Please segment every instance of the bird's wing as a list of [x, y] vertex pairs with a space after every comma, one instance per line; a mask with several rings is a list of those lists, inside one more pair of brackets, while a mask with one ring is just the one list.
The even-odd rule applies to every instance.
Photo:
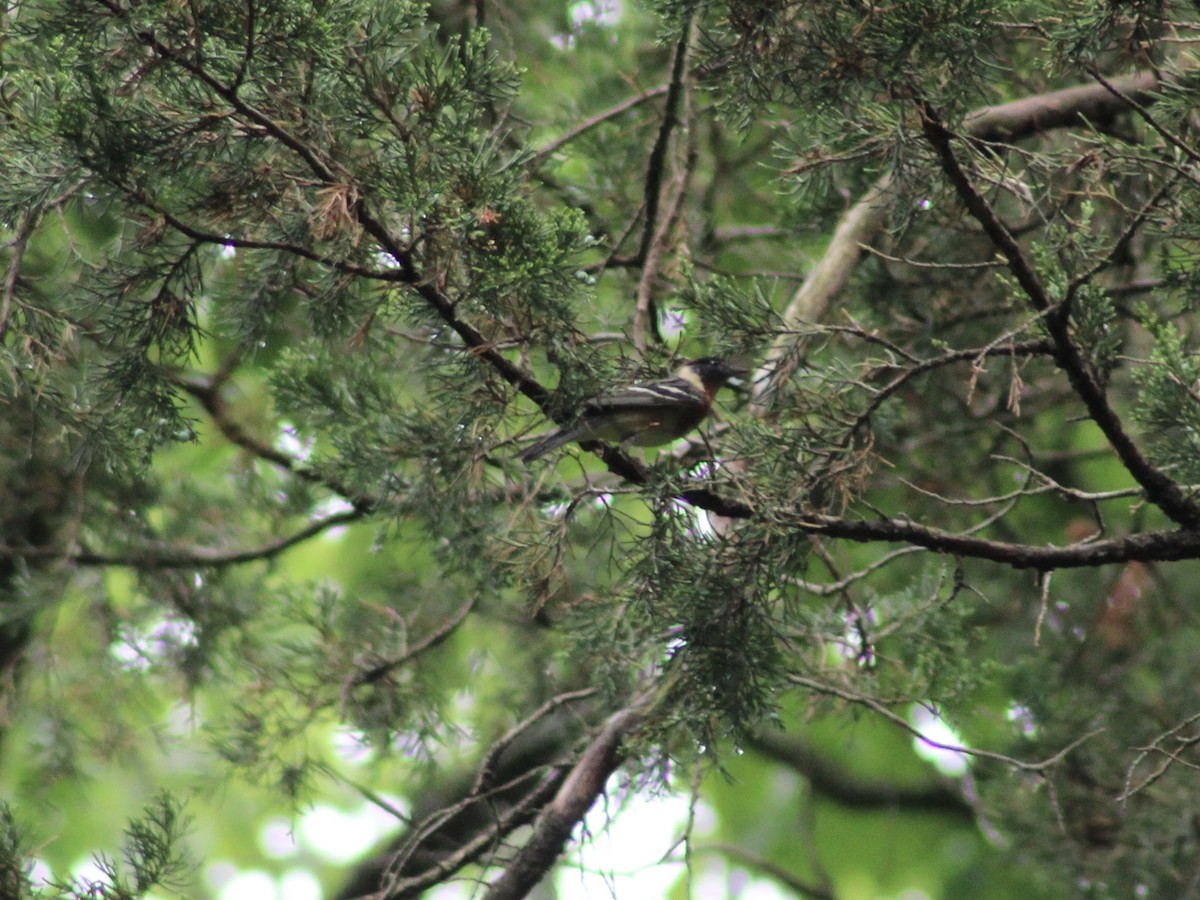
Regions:
[[661, 381], [642, 384], [634, 384], [616, 391], [598, 396], [587, 401], [584, 406], [584, 413], [608, 412], [626, 409], [633, 410], [677, 403], [682, 406], [693, 406], [704, 401], [703, 397], [698, 396], [695, 387], [682, 378], [671, 378]]

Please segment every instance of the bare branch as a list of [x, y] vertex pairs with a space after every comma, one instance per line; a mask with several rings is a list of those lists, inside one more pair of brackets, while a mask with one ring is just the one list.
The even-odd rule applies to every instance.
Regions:
[[[543, 805], [551, 798], [561, 782], [561, 772], [556, 768], [548, 768], [539, 775], [524, 796], [504, 812], [496, 815], [492, 824], [452, 853], [439, 858], [430, 868], [416, 876], [400, 879], [391, 874], [386, 877], [383, 889], [372, 897], [387, 900], [419, 896], [427, 889], [441, 882], [496, 844], [500, 838], [529, 821]], [[423, 833], [429, 833], [465, 807], [480, 801], [481, 797], [472, 796], [439, 814]], [[512, 783], [499, 786], [494, 790], [499, 791], [516, 787], [517, 783], [531, 780], [536, 773], [531, 771], [523, 774]], [[399, 866], [406, 857], [400, 856], [393, 870], [399, 872]]]
[[422, 654], [442, 643], [454, 633], [473, 609], [477, 601], [477, 597], [470, 597], [455, 613], [440, 626], [416, 644], [409, 648], [402, 655], [377, 664], [355, 675], [348, 684], [351, 688], [378, 681], [397, 668], [411, 662]]
[[916, 546], [907, 546], [886, 553], [872, 563], [833, 582], [823, 583], [795, 579], [790, 582], [804, 592], [823, 597], [841, 593], [857, 582], [869, 576], [876, 571], [885, 567], [899, 557], [910, 555], [914, 553], [925, 552], [924, 548]]
[[772, 761], [789, 766], [809, 781], [814, 791], [848, 807], [863, 809], [879, 808], [921, 810], [974, 818], [974, 810], [964, 798], [957, 782], [948, 778], [938, 778], [925, 785], [899, 784], [851, 773], [842, 766], [822, 755], [806, 742], [797, 738], [786, 738], [779, 734], [765, 732], [752, 736], [747, 742], [749, 747]]
[[1072, 278], [1066, 292], [1066, 304], [1069, 305], [1075, 297], [1079, 288], [1090, 281], [1098, 274], [1108, 269], [1125, 250], [1139, 230], [1146, 224], [1151, 214], [1174, 189], [1182, 174], [1177, 172], [1174, 177], [1166, 179], [1157, 191], [1142, 206], [1112, 243], [1108, 251], [1090, 267]]
[[[1138, 748], [1139, 752], [1128, 768], [1124, 789], [1116, 799], [1124, 805], [1135, 794], [1147, 788], [1163, 777], [1170, 768], [1177, 764], [1190, 769], [1200, 768], [1197, 764], [1183, 759], [1181, 755], [1200, 744], [1200, 734], [1193, 733], [1180, 736], [1181, 731], [1200, 720], [1200, 712], [1186, 718], [1159, 736], [1149, 745]], [[1150, 755], [1162, 756], [1158, 766], [1137, 784], [1133, 785], [1133, 775], [1138, 766]], [[1169, 740], [1174, 746], [1166, 746]]]
[[[122, 554], [106, 554], [80, 551], [68, 555], [78, 565], [93, 566], [119, 565], [145, 569], [201, 568], [210, 567], [218, 568], [269, 559], [330, 529], [358, 521], [366, 515], [366, 511], [357, 508], [336, 513], [314, 521], [298, 531], [257, 547], [243, 550], [228, 550], [203, 547], [185, 547], [163, 544], [142, 545]], [[28, 556], [28, 552], [14, 551], [14, 555]], [[0, 548], [0, 555], [8, 555], [5, 548]]]
[[533, 820], [564, 779], [571, 762], [570, 753], [585, 729], [600, 714], [593, 704], [580, 706], [597, 693], [593, 687], [556, 694], [490, 744], [473, 774], [442, 771], [434, 783], [412, 798], [414, 809], [407, 832], [392, 842], [389, 848], [358, 865], [354, 876], [336, 896], [345, 900], [369, 894], [374, 900], [417, 896], [449, 874], [499, 848], [513, 830]]
[[562, 784], [554, 798], [538, 817], [532, 834], [501, 876], [493, 882], [484, 896], [484, 900], [520, 900], [541, 880], [558, 859], [575, 826], [581, 821], [602, 791], [608, 778], [624, 761], [623, 741], [640, 727], [645, 715], [649, 694], [610, 717], [600, 733], [587, 748]]
[[799, 675], [789, 676], [789, 681], [818, 693], [834, 696], [847, 702], [866, 707], [929, 746], [969, 756], [990, 759], [1019, 770], [1038, 773], [1043, 773], [1059, 763], [1072, 751], [1105, 730], [1095, 729], [1084, 734], [1044, 760], [1029, 762], [995, 752], [939, 742], [924, 735], [901, 716], [890, 709], [882, 701], [864, 694], [840, 688], [834, 685]]
[[830, 887], [814, 885], [801, 880], [782, 867], [759, 855], [737, 845], [726, 843], [708, 843], [693, 848], [699, 852], [716, 852], [721, 853], [762, 873], [775, 880], [798, 896], [814, 898], [812, 900], [836, 900], [836, 895]]
[[[679, 112], [689, 88], [685, 83], [692, 33], [691, 21], [689, 16], [676, 47], [663, 117], [655, 143], [649, 156], [643, 194], [645, 221], [641, 243], [636, 258], [644, 267], [639, 283], [632, 332], [633, 345], [644, 353], [647, 345], [647, 335], [651, 334], [659, 341], [657, 314], [653, 301], [652, 286], [658, 270], [658, 262], [675, 215], [668, 215], [660, 225], [658, 214], [668, 162], [668, 153], [673, 133], [682, 124]], [[677, 200], [685, 189], [686, 174], [677, 187]]]
[[533, 158], [535, 163], [539, 164], [563, 146], [595, 127], [626, 112], [647, 101], [667, 94], [671, 85], [661, 85], [625, 100], [583, 121], [555, 139], [545, 144], [535, 152]]
[[490, 746], [479, 767], [478, 773], [472, 793], [477, 794], [482, 791], [491, 783], [499, 756], [518, 738], [534, 725], [553, 712], [569, 704], [595, 696], [599, 690], [595, 688], [585, 688], [580, 690], [565, 692], [553, 697], [520, 722], [516, 724]]
[[1146, 532], [1111, 539], [1077, 543], [1064, 546], [1038, 546], [979, 538], [896, 519], [859, 520], [814, 514], [796, 513], [789, 520], [791, 525], [807, 533], [864, 542], [906, 543], [940, 553], [995, 562], [1015, 567], [1047, 571], [1054, 569], [1089, 567], [1130, 561], [1161, 562], [1191, 559], [1200, 554], [1200, 532], [1190, 530]]
[[1045, 355], [1054, 356], [1055, 346], [1048, 341], [1040, 340], [1000, 346], [989, 345], [988, 347], [949, 352], [938, 357], [922, 361], [903, 372], [877, 392], [870, 402], [847, 431], [847, 441], [857, 431], [864, 426], [884, 402], [915, 377], [941, 367], [968, 360], [976, 362], [991, 356], [1009, 357]]

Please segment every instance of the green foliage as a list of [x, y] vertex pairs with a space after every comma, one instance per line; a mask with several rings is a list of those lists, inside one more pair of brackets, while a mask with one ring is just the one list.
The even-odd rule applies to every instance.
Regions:
[[187, 833], [189, 822], [178, 802], [164, 792], [146, 807], [141, 818], [132, 820], [125, 831], [120, 860], [102, 854], [94, 859], [101, 874], [99, 879], [76, 879], [52, 885], [59, 897], [75, 900], [98, 897], [108, 900], [133, 900], [146, 896], [156, 888], [172, 891], [182, 891], [191, 879], [193, 865], [180, 845]]
[[[692, 883], [732, 882], [738, 866], [798, 893], [832, 896], [1183, 895], [1199, 872], [1192, 784], [1196, 621], [1187, 611], [1200, 479], [1196, 158], [1190, 133], [1200, 82], [1181, 42], [1198, 27], [1194, 5], [1156, 2], [657, 3], [647, 8], [387, 2], [33, 0], [3, 14], [0, 116], [0, 699], [6, 712], [0, 752], [0, 894], [33, 896], [28, 862], [50, 865], [59, 895], [121, 897], [190, 890], [188, 857], [280, 871], [284, 861], [254, 859], [265, 820], [301, 821], [311, 807], [346, 792], [390, 811], [401, 834], [382, 865], [412, 892], [514, 869], [548, 841], [538, 812], [559, 789], [592, 803], [617, 769], [632, 791], [695, 792], [687, 840]], [[714, 353], [754, 373], [685, 444], [627, 452], [568, 446], [525, 468], [514, 457], [527, 438], [569, 420], [585, 398]], [[939, 778], [913, 748], [913, 710], [935, 710], [972, 755], [968, 779]], [[130, 820], [122, 852], [97, 858], [99, 880], [73, 868], [118, 840], [106, 827]], [[304, 856], [333, 894], [335, 867]], [[173, 796], [189, 796], [190, 831]]]
[[[815, 160], [837, 159], [844, 154], [899, 164], [912, 149], [912, 134], [903, 111], [904, 99], [918, 92], [959, 114], [971, 104], [993, 76], [997, 63], [993, 47], [1013, 4], [962, 0], [958, 2], [902, 2], [883, 5], [858, 5], [833, 2], [800, 4], [780, 1], [763, 4], [731, 4], [728, 15], [711, 32], [706, 55], [713, 62], [733, 58], [732, 77], [714, 79], [713, 89], [728, 97], [727, 113], [739, 121], [749, 121], [746, 104], [783, 103], [796, 121]], [[865, 115], [844, 115], [855, 108]]]
[[[777, 589], [787, 573], [803, 563], [803, 546], [769, 552], [763, 546], [759, 565], [749, 562], [745, 553], [716, 537], [705, 537], [702, 527], [688, 510], [677, 508], [668, 494], [662, 501], [666, 507], [655, 516], [654, 530], [644, 541], [647, 551], [634, 557], [629, 575], [635, 608], [660, 637], [668, 641], [668, 661], [664, 668], [674, 688], [665, 702], [670, 708], [667, 727], [685, 722], [714, 753], [728, 733], [737, 741], [751, 729], [775, 718], [775, 695], [780, 689], [784, 668], [778, 641], [781, 618], [776, 608], [786, 602]], [[772, 541], [773, 535], [748, 533], [739, 536], [736, 544]]]
[[33, 888], [28, 870], [28, 859], [30, 852], [23, 836], [22, 831], [9, 804], [0, 804], [0, 888], [5, 896], [17, 900], [25, 900], [33, 896]]
[[1200, 406], [1196, 394], [1196, 386], [1200, 381], [1200, 368], [1194, 351], [1189, 349], [1180, 330], [1172, 324], [1151, 319], [1146, 325], [1156, 341], [1148, 366], [1138, 370], [1135, 377], [1139, 388], [1137, 415], [1152, 436], [1156, 460], [1178, 473], [1176, 477], [1193, 484], [1200, 478], [1200, 467], [1196, 466], [1197, 452], [1200, 448]]

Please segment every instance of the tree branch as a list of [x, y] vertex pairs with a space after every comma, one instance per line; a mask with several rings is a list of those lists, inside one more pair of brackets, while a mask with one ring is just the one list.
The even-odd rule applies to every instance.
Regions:
[[643, 698], [611, 716], [600, 733], [586, 749], [561, 786], [554, 798], [538, 817], [532, 835], [508, 866], [504, 874], [493, 882], [484, 896], [484, 900], [521, 900], [539, 882], [556, 862], [573, 830], [603, 791], [608, 778], [625, 760], [626, 754], [622, 747], [624, 740], [639, 728], [645, 715], [647, 698]]
[[138, 190], [132, 195], [148, 208], [159, 214], [170, 227], [187, 237], [198, 242], [220, 246], [246, 250], [259, 250], [285, 253], [323, 265], [333, 270], [368, 279], [389, 282], [401, 281], [399, 273], [393, 269], [377, 269], [358, 265], [319, 253], [301, 245], [282, 241], [263, 241], [209, 232], [188, 224], [162, 207], [147, 194]]
[[1200, 154], [1180, 138], [1162, 126], [1146, 109], [1146, 105], [1156, 98], [1138, 90], [1128, 83], [1129, 79], [1108, 80], [1093, 66], [1089, 66], [1085, 69], [1103, 89], [1135, 112], [1168, 143], [1178, 150], [1194, 163], [1200, 162]]
[[1190, 530], [1147, 532], [1116, 538], [1058, 546], [1039, 546], [977, 538], [898, 519], [858, 520], [822, 515], [797, 513], [784, 521], [807, 533], [863, 542], [907, 543], [940, 553], [1044, 571], [1063, 568], [1078, 568], [1133, 561], [1148, 562], [1164, 562], [1192, 559], [1200, 554], [1200, 532]]
[[[226, 550], [204, 547], [185, 547], [163, 544], [142, 545], [123, 554], [108, 554], [79, 551], [68, 555], [69, 559], [80, 565], [93, 566], [128, 566], [144, 569], [202, 568], [207, 567], [218, 568], [269, 559], [332, 528], [353, 523], [363, 518], [366, 512], [357, 508], [336, 513], [317, 520], [296, 532], [254, 548], [239, 550]], [[22, 551], [14, 551], [13, 555], [27, 556], [32, 554]], [[0, 548], [0, 556], [9, 555], [8, 548]]]
[[378, 499], [370, 495], [356, 493], [337, 480], [308, 468], [295, 459], [249, 434], [242, 425], [231, 417], [220, 390], [220, 379], [216, 377], [181, 376], [174, 380], [182, 389], [197, 400], [226, 439], [255, 457], [269, 462], [307, 482], [320, 485], [332, 491], [363, 510], [373, 509], [378, 503]]
[[[334, 895], [341, 900], [368, 895], [377, 900], [382, 896], [414, 896], [431, 884], [435, 874], [445, 869], [447, 858], [453, 855], [459, 866], [497, 846], [510, 831], [532, 820], [562, 782], [569, 764], [568, 754], [589, 721], [597, 716], [592, 705], [580, 706], [597, 693], [593, 687], [556, 694], [493, 742], [472, 772], [440, 771], [436, 781], [411, 799], [414, 807], [408, 832], [389, 842], [389, 848], [358, 864], [347, 883]], [[499, 815], [519, 806], [523, 814], [499, 819]], [[544, 785], [538, 776], [541, 772], [551, 777]], [[470, 844], [468, 855], [458, 854]]]
[[730, 857], [772, 878], [799, 897], [808, 897], [814, 900], [836, 900], [837, 896], [830, 887], [808, 883], [791, 874], [788, 870], [745, 848], [734, 844], [717, 842], [704, 844], [694, 847], [695, 851], [716, 852]]
[[470, 597], [457, 612], [431, 633], [398, 656], [376, 664], [365, 670], [357, 673], [349, 680], [347, 688], [353, 688], [378, 681], [400, 666], [406, 665], [425, 652], [441, 644], [453, 634], [473, 609], [477, 601], [477, 597]]
[[949, 814], [974, 820], [974, 810], [965, 800], [954, 779], [938, 778], [925, 785], [902, 785], [852, 774], [844, 768], [825, 758], [806, 743], [798, 739], [788, 739], [781, 735], [764, 732], [750, 737], [747, 741], [749, 747], [769, 759], [792, 768], [809, 782], [815, 792], [843, 805], [858, 809], [896, 808]]
[[[891, 176], [884, 176], [872, 186], [860, 200], [844, 214], [821, 258], [792, 298], [783, 314], [783, 327], [791, 328], [801, 323], [821, 321], [825, 317], [831, 300], [845, 287], [863, 255], [863, 247], [872, 243], [884, 226], [892, 201], [890, 190]], [[790, 335], [785, 335], [776, 340], [752, 382], [755, 387], [754, 412], [759, 415], [765, 414], [775, 392], [793, 376], [800, 362], [801, 341]]]
[[690, 19], [683, 30], [675, 50], [663, 116], [655, 143], [649, 156], [643, 191], [643, 204], [645, 208], [645, 225], [639, 250], [636, 258], [639, 263], [645, 260], [655, 233], [657, 214], [671, 136], [680, 123], [678, 111], [685, 90], [683, 81], [690, 47], [691, 31]]
[[[1040, 569], [1123, 561], [1180, 559], [1195, 552], [1195, 543], [1181, 535], [1160, 533], [1061, 548], [1043, 548], [983, 540], [898, 521], [864, 522], [828, 517], [796, 517], [795, 525], [809, 532], [864, 541], [903, 541], [927, 548]], [[459, 318], [452, 299], [417, 270], [406, 245], [377, 220], [361, 197], [353, 208], [359, 224], [397, 263], [401, 281], [419, 294], [470, 350], [543, 410], [549, 409], [550, 392], [502, 355], [476, 328]], [[1065, 342], [1074, 357], [1067, 371], [1080, 381], [1076, 389], [1150, 499], [1187, 527], [1200, 526], [1200, 510], [1169, 480], [1143, 459], [1079, 359], [1077, 349], [1069, 341]], [[860, 244], [869, 243], [882, 225], [889, 202], [886, 180], [880, 183], [848, 214], [818, 269], [797, 295], [788, 311], [793, 312], [802, 298], [807, 309], [833, 296], [845, 283], [861, 255]], [[333, 185], [339, 179], [333, 167], [281, 125], [244, 101], [233, 87], [224, 84], [147, 32], [137, 37], [162, 58], [185, 68], [241, 114], [297, 154], [320, 180]], [[1023, 100], [1029, 130], [1061, 126], [1095, 113], [1101, 96], [1124, 109], [1124, 102], [1097, 84], [1085, 91], [1045, 95], [1038, 104]], [[154, 553], [154, 565], [223, 565], [272, 554], [321, 529], [319, 522], [297, 535], [258, 550], [231, 554]], [[1049, 302], [1011, 237], [1000, 225], [993, 235], [1009, 253], [1010, 266], [1038, 309], [1049, 309]], [[700, 488], [681, 492], [681, 499], [715, 514], [744, 519], [756, 513], [749, 504]], [[586, 443], [583, 448], [598, 452], [611, 471], [637, 485], [646, 483], [646, 468], [623, 452], [597, 443]], [[980, 112], [974, 126], [980, 135], [1018, 109], [1013, 104]], [[97, 564], [108, 558], [82, 553], [78, 561]], [[100, 1], [116, 14], [126, 14], [115, 0]], [[927, 116], [926, 127], [936, 136], [941, 125]], [[940, 129], [948, 150], [949, 133]], [[674, 117], [669, 110], [663, 127]]]
[[[979, 365], [985, 357], [994, 356], [1006, 357], [1043, 356], [1054, 356], [1055, 346], [1044, 339], [1019, 343], [993, 344], [986, 347], [948, 352], [940, 356], [918, 362], [911, 368], [905, 369], [895, 378], [878, 391], [847, 431], [846, 441], [865, 425], [884, 402], [898, 391], [913, 378], [943, 366], [969, 360]], [[1005, 336], [1010, 342], [1013, 335]]]
[[[672, 135], [681, 123], [679, 108], [688, 90], [685, 80], [692, 33], [691, 20], [688, 16], [676, 47], [662, 122], [648, 161], [644, 189], [645, 226], [636, 261], [644, 267], [639, 282], [632, 328], [632, 342], [641, 353], [646, 350], [648, 333], [661, 341], [652, 289], [660, 258], [677, 210], [672, 210], [660, 225], [658, 214], [667, 164], [667, 154]], [[682, 179], [677, 179], [676, 203], [686, 189], [686, 170]]]
[[917, 104], [926, 138], [934, 150], [945, 174], [969, 213], [979, 224], [1008, 264], [1009, 269], [1034, 308], [1044, 315], [1045, 326], [1057, 348], [1057, 358], [1073, 388], [1125, 467], [1146, 492], [1147, 498], [1177, 523], [1189, 529], [1200, 528], [1200, 508], [1179, 485], [1151, 464], [1125, 430], [1119, 417], [1108, 401], [1104, 390], [1091, 373], [1072, 337], [1068, 308], [1055, 303], [1017, 242], [986, 200], [976, 189], [955, 155], [952, 145], [953, 134], [942, 122], [937, 110], [920, 98]]
[[794, 675], [789, 677], [790, 682], [818, 693], [836, 697], [846, 702], [866, 707], [922, 742], [932, 747], [979, 758], [992, 760], [1025, 772], [1043, 773], [1063, 761], [1072, 751], [1104, 731], [1102, 728], [1089, 731], [1067, 744], [1050, 756], [1042, 760], [1026, 761], [1000, 753], [937, 741], [927, 737], [905, 719], [876, 698], [804, 676]]
[[647, 101], [668, 93], [672, 85], [662, 85], [643, 92], [618, 103], [579, 123], [557, 138], [548, 142], [533, 153], [533, 162], [538, 165], [563, 146], [600, 124], [614, 118]]
[[[419, 271], [412, 260], [408, 245], [391, 232], [370, 210], [365, 199], [360, 196], [353, 203], [352, 211], [358, 223], [397, 264], [398, 276], [395, 280], [408, 286], [424, 299], [455, 333], [459, 335], [473, 354], [485, 360], [500, 376], [543, 409], [547, 408], [550, 394], [543, 386], [505, 358], [478, 330], [458, 317], [453, 301]], [[159, 57], [182, 68], [228, 104], [231, 109], [294, 153], [323, 184], [340, 186], [344, 180], [339, 174], [336, 164], [326, 161], [318, 151], [303, 141], [274, 119], [242, 98], [235, 85], [225, 85], [202, 66], [159, 39], [152, 32], [136, 32], [136, 38]], [[128, 13], [116, 0], [97, 0], [115, 15], [127, 18]]]
[[12, 231], [12, 237], [6, 242], [10, 252], [10, 259], [4, 276], [2, 292], [0, 296], [0, 345], [2, 345], [8, 332], [11, 313], [21, 275], [21, 271], [29, 241], [41, 219], [45, 209], [60, 206], [87, 183], [87, 179], [80, 179], [61, 193], [43, 204], [24, 210], [20, 215]]
[[[383, 889], [372, 897], [381, 900], [399, 900], [422, 895], [424, 891], [444, 881], [449, 876], [474, 860], [495, 844], [498, 839], [529, 821], [550, 798], [561, 781], [561, 773], [552, 767], [541, 774], [526, 794], [505, 811], [495, 816], [490, 826], [451, 853], [437, 859], [430, 868], [415, 876], [399, 880], [386, 878]], [[463, 804], [480, 802], [484, 798], [472, 797]], [[501, 785], [497, 790], [509, 789], [517, 785]], [[528, 780], [534, 773], [522, 775], [520, 781]], [[435, 825], [443, 825], [442, 820]]]
[[[1127, 100], [1112, 93], [1103, 84], [1085, 84], [980, 109], [967, 115], [963, 122], [965, 133], [983, 142], [1010, 143], [1030, 136], [1062, 128], [1086, 125], [1104, 125], [1126, 109]], [[1129, 99], [1148, 105], [1157, 101], [1160, 84], [1158, 73], [1144, 71], [1112, 81], [1112, 85]]]

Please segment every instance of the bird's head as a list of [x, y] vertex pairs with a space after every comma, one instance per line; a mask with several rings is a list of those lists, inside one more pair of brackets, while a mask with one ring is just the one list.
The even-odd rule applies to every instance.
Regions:
[[711, 397], [721, 387], [727, 384], [739, 385], [741, 377], [747, 374], [747, 370], [733, 365], [718, 357], [703, 357], [685, 362], [677, 371], [677, 375], [695, 384], [702, 389]]

